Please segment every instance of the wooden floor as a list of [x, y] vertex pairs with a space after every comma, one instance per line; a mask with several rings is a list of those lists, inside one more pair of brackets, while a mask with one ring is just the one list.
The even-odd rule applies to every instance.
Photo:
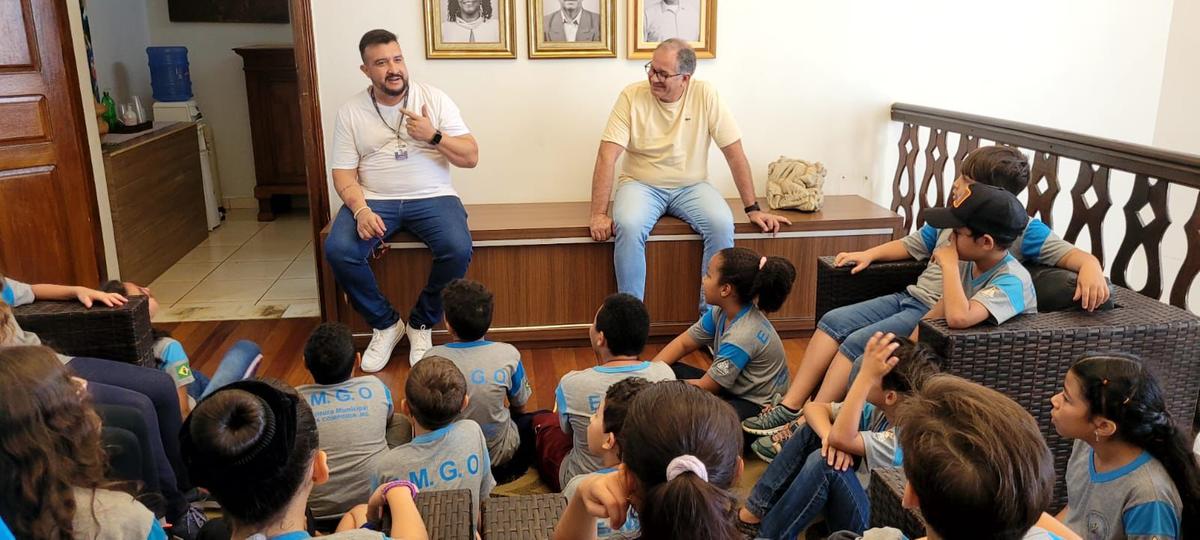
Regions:
[[[264, 354], [263, 366], [258, 370], [261, 377], [276, 378], [295, 386], [314, 382], [303, 365], [302, 354], [307, 337], [320, 321], [314, 318], [169, 323], [156, 326], [171, 333], [181, 343], [191, 359], [192, 368], [209, 375], [213, 373], [223, 353], [239, 339], [249, 339], [259, 344]], [[588, 368], [597, 365], [592, 351], [585, 347], [562, 347], [558, 348], [519, 348], [534, 392], [529, 405], [531, 409], [551, 409], [554, 403], [554, 391], [560, 378], [569, 371]], [[408, 368], [406, 344], [402, 344], [387, 367], [377, 374], [398, 396], [402, 396]], [[808, 338], [784, 339], [790, 371], [795, 372], [808, 342]], [[700, 367], [707, 367], [710, 359], [703, 353], [692, 353], [684, 362]], [[649, 344], [644, 357], [651, 359], [666, 343]]]

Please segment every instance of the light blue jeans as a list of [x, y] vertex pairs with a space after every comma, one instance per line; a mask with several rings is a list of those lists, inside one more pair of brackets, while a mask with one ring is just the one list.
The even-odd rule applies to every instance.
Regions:
[[[733, 221], [729, 206], [717, 190], [708, 181], [674, 189], [658, 188], [636, 181], [626, 181], [619, 186], [614, 197], [613, 216], [615, 227], [614, 262], [618, 291], [644, 298], [646, 275], [645, 245], [650, 232], [664, 214], [679, 218], [687, 223], [703, 237], [704, 247], [700, 271], [703, 276], [711, 257], [721, 250], [733, 246]], [[704, 311], [705, 305], [702, 290], [699, 297], [699, 310]]]
[[240, 340], [226, 352], [212, 378], [210, 379], [199, 371], [193, 371], [194, 382], [188, 386], [188, 394], [198, 402], [222, 387], [234, 382], [253, 377], [260, 365], [262, 359], [261, 348], [255, 343], [248, 340]]

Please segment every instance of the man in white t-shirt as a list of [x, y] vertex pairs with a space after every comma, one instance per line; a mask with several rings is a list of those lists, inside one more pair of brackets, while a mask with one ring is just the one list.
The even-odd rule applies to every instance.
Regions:
[[[696, 65], [696, 54], [687, 42], [673, 38], [659, 44], [646, 68], [648, 80], [628, 85], [617, 99], [603, 134], [594, 170], [591, 204], [590, 229], [592, 239], [604, 242], [615, 235], [614, 262], [618, 291], [643, 299], [646, 277], [645, 243], [653, 227], [665, 213], [682, 219], [703, 237], [704, 246], [699, 272], [703, 274], [711, 257], [722, 249], [733, 246], [734, 225], [730, 208], [718, 190], [708, 181], [708, 149], [715, 141], [726, 159], [749, 221], [766, 232], [777, 232], [790, 220], [764, 211], [758, 206], [750, 166], [743, 150], [740, 129], [712, 84], [692, 78]], [[624, 154], [610, 217], [608, 207], [616, 160]], [[698, 312], [707, 311], [701, 291]]]
[[[335, 189], [343, 202], [326, 241], [325, 254], [336, 279], [354, 307], [374, 329], [374, 335], [362, 357], [362, 371], [377, 372], [386, 365], [396, 344], [407, 334], [410, 342], [410, 364], [419, 360], [432, 345], [430, 328], [443, 318], [441, 290], [451, 280], [464, 277], [472, 256], [472, 243], [463, 206], [450, 182], [449, 165], [471, 169], [478, 163], [478, 146], [455, 105], [441, 90], [422, 83], [412, 83], [395, 34], [379, 29], [367, 32], [360, 41], [361, 69], [372, 84], [353, 97], [338, 110], [330, 159]], [[433, 262], [428, 281], [411, 313], [407, 326], [379, 288], [367, 259], [384, 239], [400, 229], [413, 234], [432, 249]]]

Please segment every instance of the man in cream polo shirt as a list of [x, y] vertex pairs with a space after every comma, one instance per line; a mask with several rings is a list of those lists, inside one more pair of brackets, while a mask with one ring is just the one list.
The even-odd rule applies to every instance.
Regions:
[[[743, 150], [740, 129], [710, 83], [692, 79], [696, 64], [695, 52], [686, 41], [671, 38], [658, 46], [646, 68], [648, 80], [627, 86], [620, 95], [612, 111], [599, 148], [592, 185], [590, 227], [592, 239], [602, 242], [615, 235], [614, 261], [618, 290], [643, 299], [646, 277], [645, 243], [652, 228], [665, 213], [686, 221], [705, 241], [699, 272], [703, 275], [710, 258], [722, 249], [733, 246], [733, 221], [728, 204], [708, 180], [708, 147], [714, 141], [725, 156], [749, 220], [766, 232], [778, 232], [782, 224], [791, 224], [788, 219], [762, 211], [757, 204], [750, 167]], [[610, 217], [607, 213], [616, 160], [625, 153]], [[706, 309], [701, 291], [699, 310]]]
[[[371, 30], [358, 43], [364, 71], [372, 83], [339, 108], [330, 159], [335, 188], [343, 203], [333, 223], [324, 251], [336, 279], [354, 307], [374, 329], [373, 337], [362, 357], [362, 371], [377, 372], [386, 365], [396, 344], [407, 334], [410, 341], [410, 364], [419, 360], [431, 346], [431, 329], [444, 316], [440, 292], [449, 281], [464, 276], [472, 256], [472, 243], [463, 206], [450, 182], [449, 165], [472, 169], [478, 162], [478, 147], [454, 103], [443, 91], [425, 84], [411, 82], [395, 35], [385, 30]], [[430, 248], [434, 259], [428, 280], [410, 314], [407, 326], [381, 291], [367, 260], [385, 238], [398, 230], [410, 231]]]

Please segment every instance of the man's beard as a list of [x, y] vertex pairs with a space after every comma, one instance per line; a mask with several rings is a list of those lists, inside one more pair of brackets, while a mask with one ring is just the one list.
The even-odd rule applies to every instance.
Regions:
[[401, 82], [403, 83], [399, 90], [393, 90], [388, 87], [386, 78], [380, 84], [376, 85], [379, 90], [385, 94], [392, 97], [398, 97], [404, 95], [408, 88], [408, 84], [407, 79], [402, 77]]

